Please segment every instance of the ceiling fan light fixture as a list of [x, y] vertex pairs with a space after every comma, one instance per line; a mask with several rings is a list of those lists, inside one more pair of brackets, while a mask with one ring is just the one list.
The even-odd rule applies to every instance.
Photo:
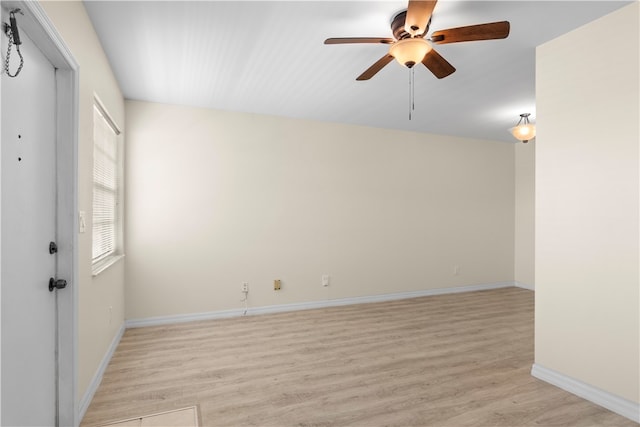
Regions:
[[530, 113], [524, 113], [520, 115], [520, 119], [518, 123], [515, 127], [511, 128], [510, 131], [515, 138], [525, 143], [532, 139], [536, 136], [536, 130], [535, 125], [530, 123], [528, 118], [530, 115]]
[[390, 46], [389, 54], [395, 58], [401, 65], [411, 68], [416, 64], [421, 62], [425, 56], [432, 48], [428, 41], [420, 37], [408, 38], [400, 40]]

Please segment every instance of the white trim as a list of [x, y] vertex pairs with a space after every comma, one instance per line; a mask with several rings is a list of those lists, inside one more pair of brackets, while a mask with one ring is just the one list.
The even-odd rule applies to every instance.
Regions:
[[[499, 282], [495, 283], [446, 288], [440, 288], [398, 293], [327, 300], [267, 306], [251, 308], [247, 311], [247, 315], [256, 315], [313, 309], [358, 304], [397, 300], [428, 296], [488, 290], [510, 287], [514, 286], [513, 282]], [[163, 316], [125, 320], [126, 328], [132, 328], [180, 323], [195, 321], [239, 317], [243, 316], [244, 309], [236, 309], [179, 315]]]
[[640, 404], [628, 400], [575, 379], [553, 370], [534, 363], [531, 370], [531, 375], [537, 378], [578, 396], [598, 405], [610, 410], [635, 422], [640, 423]]
[[107, 256], [92, 264], [92, 277], [95, 277], [116, 263], [120, 260], [124, 258], [124, 254], [112, 254]]
[[104, 374], [111, 360], [115, 351], [116, 350], [125, 331], [125, 324], [123, 323], [113, 339], [95, 373], [86, 391], [79, 404], [79, 420], [82, 420], [99, 386], [102, 380]]
[[111, 115], [107, 109], [104, 104], [94, 91], [94, 104], [97, 108], [102, 116], [112, 128], [116, 136], [120, 135], [122, 132], [120, 127], [113, 119]]
[[516, 281], [514, 281], [514, 286], [519, 288], [535, 291], [535, 289], [534, 285], [530, 285], [522, 282]]
[[[1, 270], [1, 261], [0, 264], [0, 423], [2, 419], [2, 404], [1, 406], [2, 398], [2, 386], [1, 388], [2, 380], [2, 374], [1, 365], [2, 367], [1, 358], [2, 353], [1, 320], [1, 305], [2, 297], [1, 292], [2, 288], [1, 277], [2, 277]], [[4, 8], [0, 7], [0, 22], [4, 22]], [[1, 214], [2, 210], [1, 201], [2, 197], [0, 191], [0, 221], [1, 219]], [[0, 189], [1, 187], [1, 176], [2, 174], [0, 173]], [[0, 260], [2, 259], [1, 250], [0, 248]], [[0, 117], [2, 117], [1, 110], [0, 106]], [[1, 150], [0, 148], [0, 160], [1, 160]], [[1, 236], [0, 232], [0, 241], [2, 241]], [[0, 74], [1, 75], [4, 71], [1, 71]], [[0, 167], [0, 171], [1, 173], [1, 165]], [[0, 166], [2, 162], [0, 161]], [[1, 56], [4, 58], [4, 55]]]

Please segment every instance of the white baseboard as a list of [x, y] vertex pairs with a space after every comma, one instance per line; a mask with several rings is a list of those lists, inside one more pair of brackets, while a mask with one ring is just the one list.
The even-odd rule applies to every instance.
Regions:
[[[468, 292], [513, 287], [515, 282], [499, 282], [487, 284], [473, 285], [459, 287], [431, 289], [398, 293], [326, 300], [257, 307], [248, 309], [247, 315], [255, 315], [275, 313], [322, 308], [366, 303], [379, 302], [437, 295]], [[245, 309], [233, 309], [200, 313], [133, 319], [125, 321], [126, 328], [131, 328], [162, 325], [195, 321], [239, 317], [243, 315]]]
[[640, 423], [640, 404], [628, 400], [600, 389], [567, 376], [558, 372], [542, 366], [538, 364], [534, 364], [531, 371], [531, 375], [537, 378], [578, 396], [598, 405], [610, 410], [635, 422]]
[[519, 288], [535, 291], [535, 289], [534, 285], [527, 284], [522, 282], [514, 281], [514, 286]]
[[80, 424], [102, 380], [105, 371], [115, 351], [118, 346], [126, 328], [124, 323], [123, 323], [113, 339], [96, 371], [96, 372], [92, 380], [82, 398], [79, 405], [79, 414], [78, 419]]

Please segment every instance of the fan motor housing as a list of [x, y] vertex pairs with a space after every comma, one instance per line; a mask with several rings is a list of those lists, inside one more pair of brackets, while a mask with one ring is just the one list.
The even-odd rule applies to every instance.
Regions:
[[[391, 25], [391, 29], [394, 36], [396, 40], [400, 40], [411, 37], [411, 34], [405, 31], [405, 27], [406, 17], [407, 11], [405, 10], [396, 15], [392, 20]], [[423, 35], [427, 33], [430, 23], [430, 19], [426, 29], [423, 34]]]

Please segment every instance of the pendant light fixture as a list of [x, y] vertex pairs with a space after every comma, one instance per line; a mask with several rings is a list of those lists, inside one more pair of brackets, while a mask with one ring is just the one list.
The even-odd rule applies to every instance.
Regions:
[[530, 113], [524, 113], [520, 115], [520, 119], [516, 126], [510, 129], [509, 129], [513, 136], [524, 143], [526, 143], [535, 137], [536, 133], [535, 125], [530, 123], [529, 120]]

